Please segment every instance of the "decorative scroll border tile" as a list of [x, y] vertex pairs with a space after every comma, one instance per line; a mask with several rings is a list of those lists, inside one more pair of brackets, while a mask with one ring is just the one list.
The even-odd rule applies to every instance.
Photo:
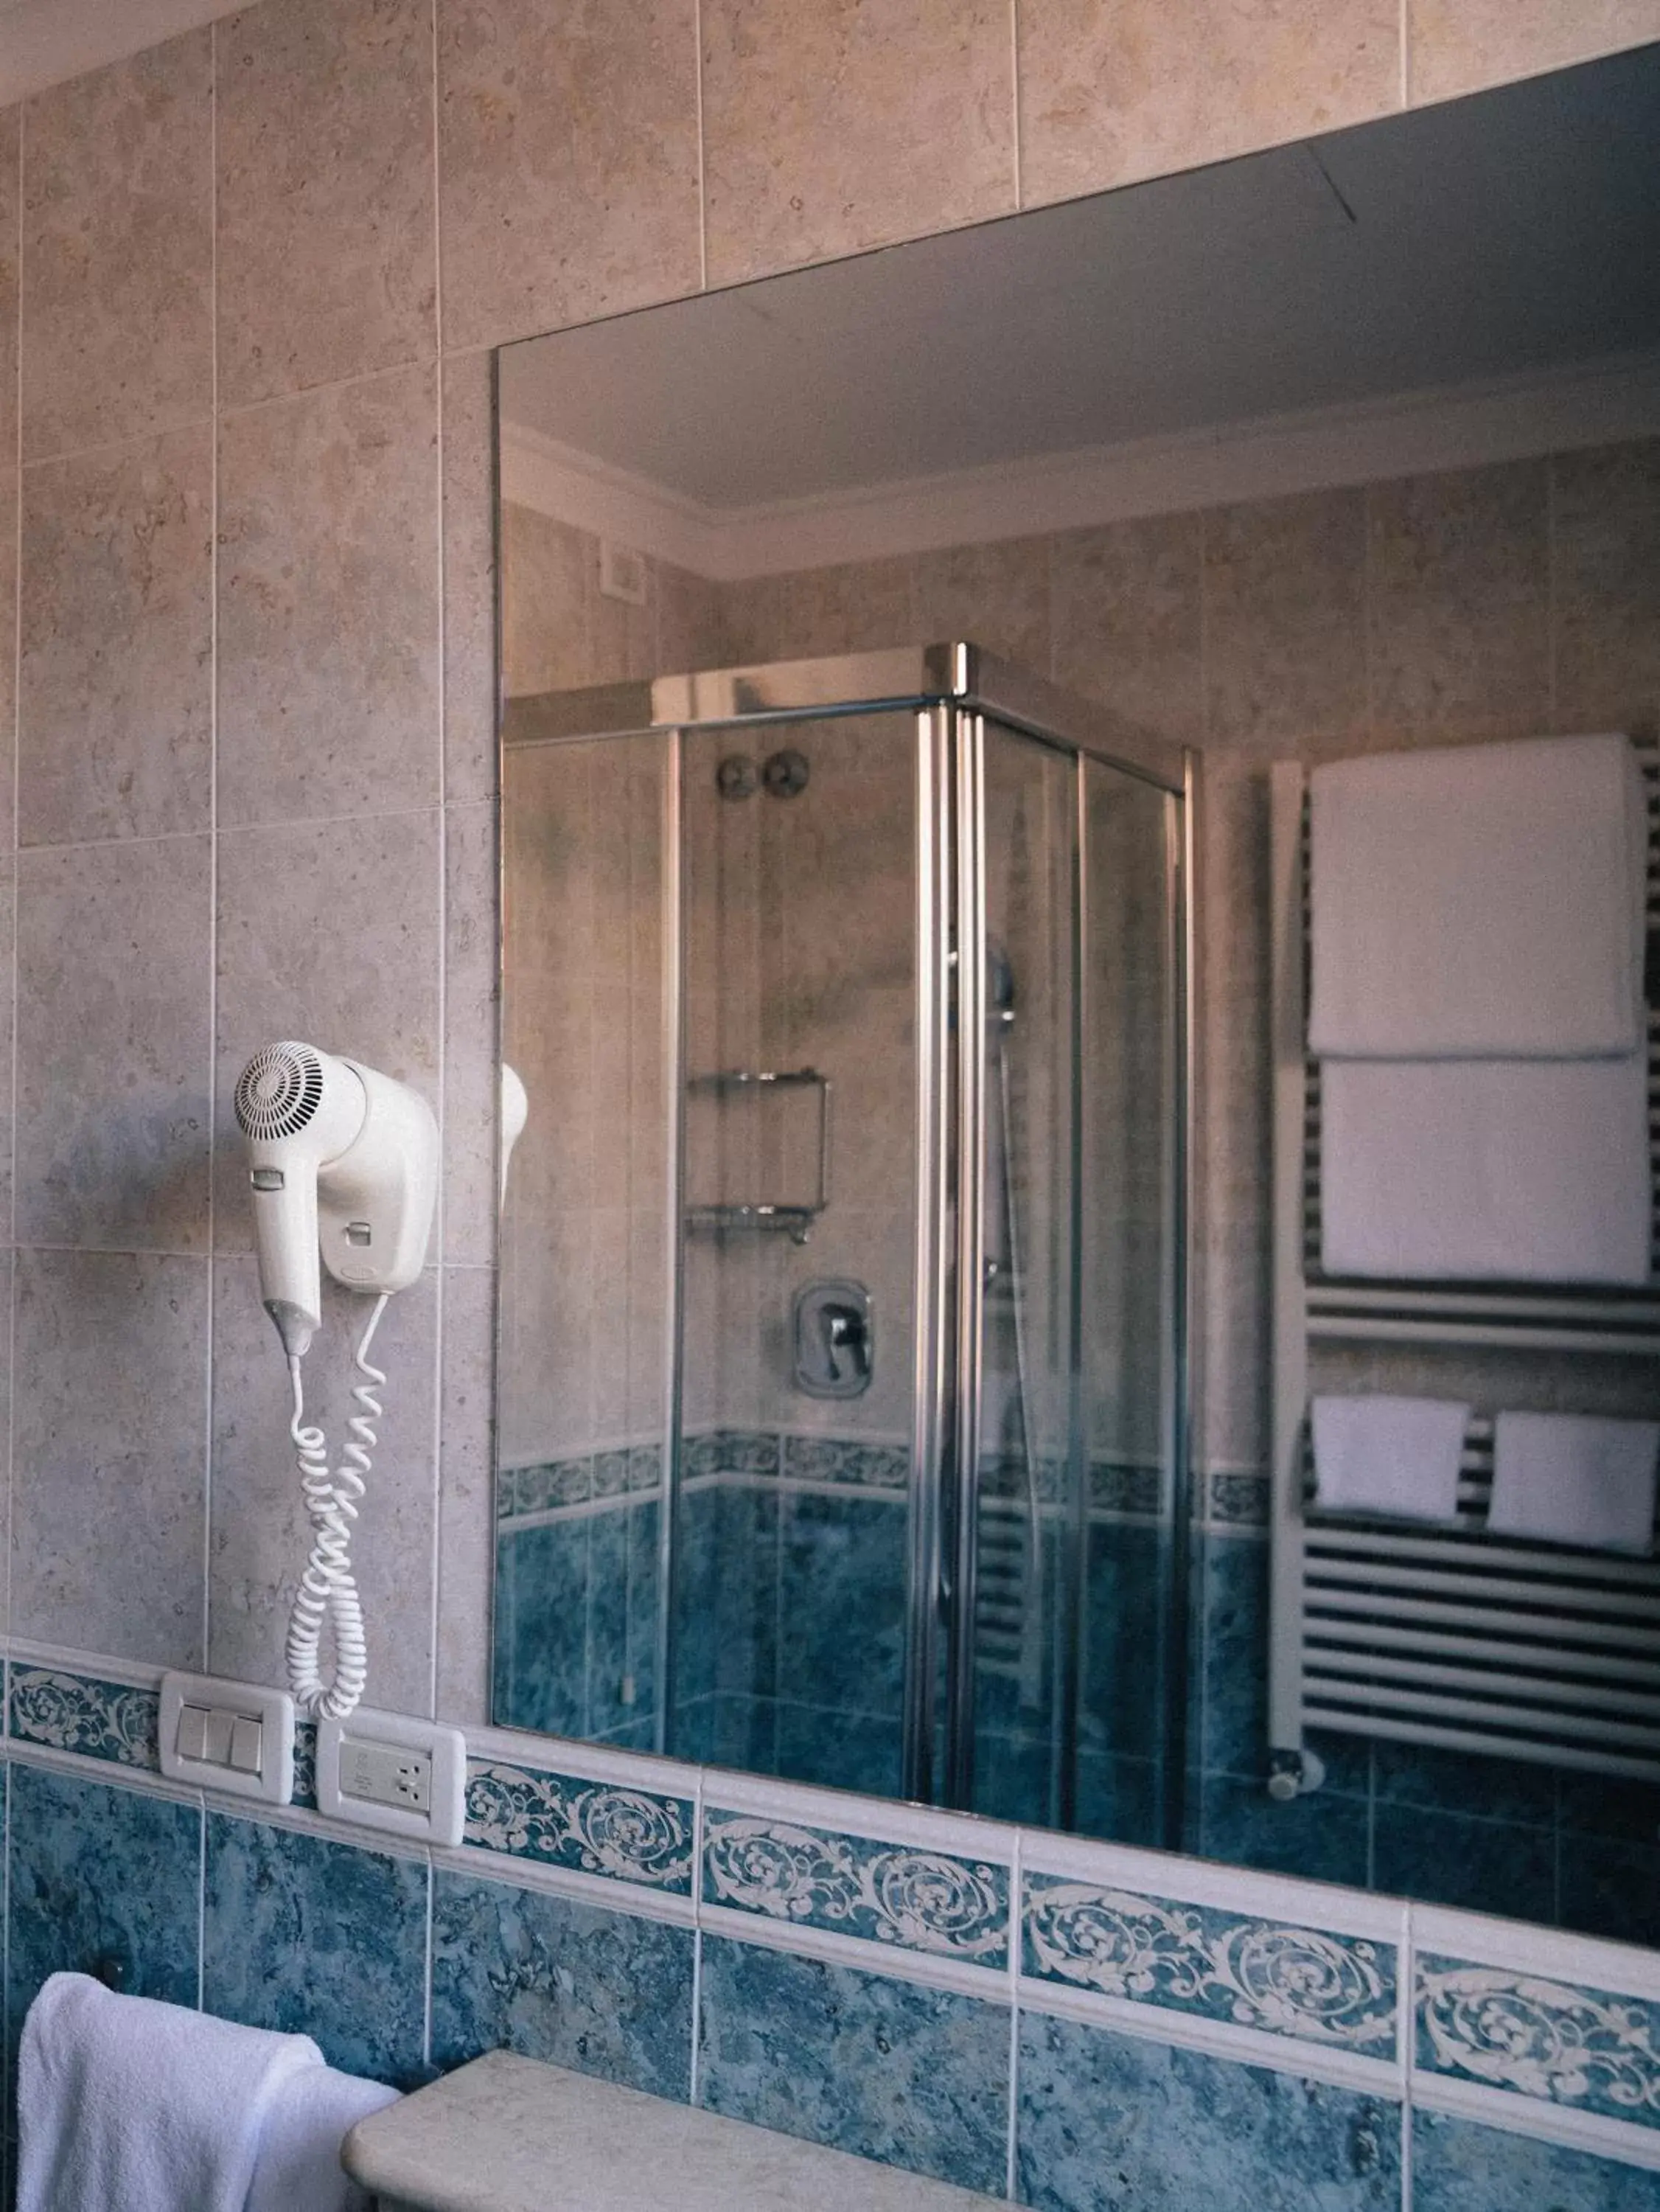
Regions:
[[688, 1896], [693, 1891], [694, 1808], [692, 1801], [615, 1784], [591, 1781], [486, 1760], [468, 1765], [466, 1844], [524, 1860], [570, 1869]]
[[1390, 2058], [1396, 2045], [1398, 1967], [1396, 1946], [1057, 1877], [1033, 1875], [1026, 1882], [1022, 1964], [1027, 1976], [1121, 1999], [1329, 2046]]
[[1241, 1526], [1266, 1526], [1269, 1517], [1269, 1479], [1263, 1474], [1213, 1470], [1209, 1478], [1208, 1517], [1212, 1522]]
[[9, 1733], [16, 1740], [152, 1772], [159, 1771], [158, 1725], [160, 1699], [157, 1692], [54, 1668], [15, 1664], [9, 1680]]
[[905, 1446], [874, 1443], [855, 1437], [789, 1435], [783, 1438], [783, 1473], [786, 1480], [833, 1482], [853, 1487], [885, 1490], [904, 1490], [909, 1486], [911, 1455]]
[[1512, 1968], [1474, 1965], [1426, 1954], [1418, 1960], [1417, 2065], [1425, 2071], [1464, 2077], [1499, 2089], [1652, 2128], [1660, 2128], [1660, 2002], [1578, 1986]]
[[592, 1495], [594, 1460], [590, 1454], [501, 1471], [497, 1486], [497, 1518], [505, 1520], [585, 1501]]
[[1008, 1872], [1004, 1868], [920, 1847], [846, 1835], [772, 1818], [708, 1809], [705, 1821], [703, 1900], [787, 1923], [859, 1937], [905, 1950], [995, 1966], [1007, 1964], [1009, 1907]]
[[1156, 1468], [1095, 1460], [1088, 1468], [1088, 1502], [1089, 1510], [1155, 1516], [1161, 1511], [1163, 1484], [1160, 1470]]

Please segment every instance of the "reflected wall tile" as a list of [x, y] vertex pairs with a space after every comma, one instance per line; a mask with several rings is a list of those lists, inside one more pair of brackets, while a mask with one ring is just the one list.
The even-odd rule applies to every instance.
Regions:
[[415, 1860], [209, 1811], [207, 1819], [202, 2000], [204, 2010], [247, 2025], [314, 2037], [330, 2065], [412, 2087], [421, 2080], [427, 1869]]
[[1009, 2024], [1006, 2006], [706, 1935], [702, 1945], [699, 2101], [712, 2111], [981, 2191], [1002, 2192], [1005, 2166]]
[[433, 160], [433, 23], [428, 0], [267, 0], [216, 27], [217, 282], [220, 392], [223, 404], [234, 405], [401, 363], [433, 352], [437, 337]]
[[[291, 1392], [280, 1342], [259, 1298], [256, 1261], [242, 1257], [217, 1262], [215, 1279], [212, 1513], [209, 1556], [209, 1671], [230, 1679], [260, 1682], [281, 1680], [285, 1631], [294, 1588], [312, 1541], [288, 1433]], [[352, 1561], [363, 1600], [369, 1652], [369, 1705], [401, 1712], [427, 1713], [432, 1703], [431, 1606], [436, 1480], [433, 1449], [436, 1347], [437, 1273], [430, 1267], [416, 1284], [391, 1300], [374, 1340], [373, 1362], [387, 1374], [373, 1468], [352, 1533]], [[354, 1403], [353, 1350], [371, 1310], [368, 1298], [325, 1280], [323, 1327], [305, 1364], [306, 1419], [324, 1428], [337, 1464]]]
[[1660, 728], [1660, 437], [1555, 457], [1551, 460], [1557, 725], [1569, 730]]
[[1060, 534], [1054, 539], [1052, 579], [1053, 671], [1056, 681], [1161, 734], [1187, 744], [1197, 741], [1203, 724], [1200, 655], [1202, 520], [1195, 514], [1127, 520]]
[[494, 798], [498, 788], [496, 587], [494, 369], [491, 356], [483, 353], [446, 360], [440, 377], [443, 469], [445, 796], [451, 801]]
[[[0, 853], [9, 853], [15, 844], [15, 755], [16, 732], [16, 653], [0, 652]], [[14, 614], [16, 606], [19, 477], [15, 468], [0, 461], [0, 609]]]
[[208, 1264], [205, 1260], [128, 1254], [21, 1252], [16, 1259], [15, 1330], [12, 1632], [43, 1641], [185, 1668], [202, 1664], [202, 1553], [208, 1340]]
[[1556, 1838], [1552, 1826], [1532, 1826], [1455, 1812], [1429, 1812], [1421, 1808], [1380, 1802], [1374, 1812], [1372, 1885], [1382, 1891], [1444, 1905], [1551, 1923], [1556, 1917]]
[[1400, 105], [1400, 15], [1393, 0], [1253, 0], [1231, 6], [1209, 0], [1174, 11], [1149, 0], [1127, 6], [1102, 0], [1018, 0], [1022, 201], [1026, 204], [1053, 201], [1216, 161], [1390, 112]]
[[928, 643], [965, 638], [1042, 677], [1049, 673], [1051, 650], [1050, 539], [1038, 538], [1007, 540], [918, 554], [913, 562], [916, 607], [916, 641]]
[[1281, 1804], [1269, 1798], [1263, 1779], [1216, 1776], [1203, 1780], [1199, 1808], [1200, 1833], [1197, 1847], [1203, 1856], [1235, 1865], [1361, 1888], [1368, 1887], [1368, 1809], [1365, 1798], [1324, 1790]]
[[701, 12], [703, 118], [708, 283], [721, 284], [1011, 212], [1015, 205], [1013, 60], [1008, 9], [988, 0], [836, 0], [809, 12], [787, 0], [706, 0]]
[[1223, 508], [1204, 518], [1206, 733], [1209, 743], [1282, 744], [1310, 734], [1359, 728], [1366, 717], [1365, 613], [1366, 514], [1364, 493], [1354, 489], [1310, 493]]
[[28, 102], [23, 233], [29, 307], [21, 337], [24, 453], [29, 459], [152, 433], [207, 415], [211, 404], [211, 33], [201, 29], [54, 88]]
[[44, 845], [208, 828], [211, 765], [212, 429], [203, 424], [135, 446], [33, 467], [23, 474], [22, 595], [20, 615], [19, 803], [21, 842]]
[[550, 11], [533, 0], [442, 0], [439, 10], [439, 149], [445, 348], [492, 344], [696, 291], [700, 284], [694, 0], [592, 0], [578, 10]]
[[120, 1972], [123, 1992], [195, 2008], [197, 2000], [199, 1808], [138, 1791], [15, 1762], [8, 1775], [9, 1926], [6, 2013], [8, 2052], [14, 2057], [23, 2017], [42, 1983], [55, 1972], [94, 1973], [106, 1966]]
[[444, 1259], [448, 1262], [488, 1265], [494, 1259], [498, 1206], [498, 1073], [499, 963], [497, 943], [497, 856], [495, 808], [487, 803], [448, 808], [445, 812], [445, 1064]]
[[1368, 487], [1368, 641], [1372, 720], [1384, 731], [1531, 733], [1547, 726], [1549, 710], [1548, 463], [1525, 461], [1403, 479]]
[[17, 1139], [17, 1232], [23, 1243], [205, 1251], [209, 1234], [210, 853], [205, 836], [26, 852], [19, 857]]
[[218, 805], [221, 823], [230, 826], [386, 811], [436, 801], [440, 793], [435, 379], [432, 368], [415, 367], [228, 416], [221, 428], [220, 482]]
[[20, 137], [22, 108], [21, 104], [0, 111], [0, 453], [10, 463], [17, 451], [17, 365], [19, 292]]
[[1406, 0], [1407, 71], [1411, 102], [1418, 106], [1444, 100], [1491, 85], [1511, 82], [1660, 38], [1660, 8], [1654, 0], [1577, 0], [1571, 8], [1556, 0]]
[[435, 1097], [439, 1062], [439, 858], [437, 813], [414, 812], [343, 823], [301, 824], [224, 836], [219, 865], [217, 1093], [219, 1103], [215, 1231], [219, 1250], [250, 1250], [252, 1244], [241, 1158], [231, 1110], [235, 1079], [252, 1052], [274, 1037], [300, 1037], [348, 1054]]
[[494, 1466], [492, 1410], [495, 1281], [488, 1269], [445, 1268], [442, 1279], [443, 1319], [439, 1470], [437, 1714], [452, 1724], [472, 1728], [489, 1722], [489, 1673], [494, 1589]]
[[691, 1929], [440, 1869], [434, 1875], [432, 2061], [439, 2069], [454, 2068], [489, 2050], [503, 2048], [667, 2098], [685, 2100], [690, 2072], [694, 1934]]
[[1027, 2015], [1021, 2021], [1019, 2062], [1018, 2158], [1020, 2199], [1046, 2212], [1130, 2212], [1162, 2204], [1206, 2205], [1220, 2212], [1398, 2212], [1402, 2190], [1400, 2110], [1383, 2099], [1069, 2021]]

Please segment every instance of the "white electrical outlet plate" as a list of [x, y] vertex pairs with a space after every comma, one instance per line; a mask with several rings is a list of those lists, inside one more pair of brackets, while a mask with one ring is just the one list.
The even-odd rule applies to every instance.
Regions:
[[162, 1678], [159, 1720], [160, 1762], [163, 1776], [227, 1793], [244, 1795], [278, 1805], [287, 1805], [292, 1798], [295, 1711], [288, 1692], [216, 1678], [167, 1672]]
[[319, 1723], [317, 1748], [317, 1799], [322, 1815], [433, 1844], [459, 1845], [464, 1827], [465, 1741], [462, 1731], [435, 1723], [360, 1708], [344, 1720], [324, 1719]]

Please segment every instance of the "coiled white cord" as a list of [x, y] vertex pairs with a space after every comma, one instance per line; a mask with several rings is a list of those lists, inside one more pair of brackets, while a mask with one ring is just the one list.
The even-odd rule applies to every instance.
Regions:
[[[369, 1347], [389, 1300], [385, 1294], [379, 1297], [356, 1348], [355, 1366], [367, 1380], [353, 1387], [360, 1408], [348, 1422], [352, 1435], [338, 1474], [330, 1474], [324, 1431], [305, 1423], [301, 1361], [297, 1356], [288, 1359], [293, 1395], [290, 1431], [315, 1540], [293, 1604], [285, 1644], [289, 1687], [301, 1712], [337, 1719], [349, 1716], [360, 1700], [367, 1679], [367, 1650], [360, 1600], [349, 1560], [350, 1524], [357, 1518], [357, 1501], [364, 1496], [383, 1408], [376, 1394], [387, 1377], [367, 1360]], [[319, 1668], [321, 1632], [325, 1617], [332, 1627], [334, 1664], [332, 1678], [325, 1681]]]

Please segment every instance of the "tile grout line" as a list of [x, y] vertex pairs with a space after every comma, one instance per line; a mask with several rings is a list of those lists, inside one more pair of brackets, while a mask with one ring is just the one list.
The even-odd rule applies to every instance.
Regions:
[[[19, 1005], [19, 925], [22, 895], [17, 864], [20, 830], [21, 696], [21, 595], [23, 585], [23, 356], [26, 277], [24, 249], [27, 101], [19, 106], [15, 185], [17, 193], [15, 349], [14, 373], [15, 453], [12, 758], [12, 933], [9, 986], [9, 1067], [7, 1073], [9, 1125], [7, 1150], [7, 1198], [6, 1372], [4, 1624], [9, 1648], [11, 1635], [15, 1468], [18, 1125]], [[9, 1656], [4, 1671], [5, 1707], [0, 1717], [0, 1739], [9, 1735]], [[6, 1899], [7, 1970], [9, 1973], [9, 1894]]]
[[693, 1909], [693, 1961], [688, 2104], [696, 2108], [699, 2102], [701, 2046], [701, 1994], [703, 1954], [703, 1919], [702, 1870], [704, 1842], [706, 1769], [699, 1767], [694, 1791]]
[[1010, 1864], [1008, 1944], [1009, 2010], [1009, 2063], [1006, 2094], [1005, 2197], [1011, 2202], [1018, 2202], [1018, 2120], [1020, 2073], [1020, 1973], [1023, 1939], [1023, 1863], [1024, 1829], [1015, 1826]]
[[1397, 2034], [1400, 2039], [1401, 2095], [1401, 2212], [1412, 2212], [1412, 2129], [1414, 2102], [1416, 1955], [1415, 1917], [1411, 1905], [1403, 1907], [1403, 1929], [1398, 1966], [1400, 1984], [1397, 1995]]
[[220, 26], [216, 21], [209, 26], [209, 104], [210, 251], [209, 274], [211, 443], [210, 487], [209, 689], [209, 811], [207, 1284], [202, 1545], [201, 1666], [211, 1671], [212, 1606], [211, 1593], [216, 1303], [216, 1186], [218, 1166], [218, 1005], [217, 1001], [218, 852], [220, 438], [219, 434], [220, 337], [218, 285], [218, 138], [217, 95], [220, 56]]
[[1021, 122], [1021, 76], [1019, 27], [1020, 0], [1009, 0], [1009, 26], [1011, 103], [1011, 152], [1014, 210], [1017, 212], [1023, 209], [1022, 149]]
[[1400, 106], [1404, 112], [1410, 105], [1410, 32], [1409, 17], [1410, 0], [1399, 0], [1397, 25], [1398, 56], [1398, 83]]
[[[449, 1178], [448, 1079], [448, 883], [450, 848], [447, 696], [448, 665], [445, 477], [445, 368], [442, 347], [443, 273], [439, 143], [439, 21], [437, 0], [430, 0], [432, 113], [431, 179], [433, 195], [437, 600], [437, 775], [439, 805], [437, 844], [438, 897], [437, 1108], [439, 1167], [433, 1229], [438, 1277], [435, 1285], [428, 1564], [428, 1710], [436, 1719], [439, 1707], [443, 1468], [444, 1382], [447, 1308], [444, 1268]], [[428, 1886], [427, 2029], [430, 2033], [431, 1881]]]
[[700, 265], [700, 289], [706, 292], [708, 288], [706, 175], [703, 88], [703, 51], [702, 0], [694, 0], [694, 105], [697, 150], [697, 188]]

